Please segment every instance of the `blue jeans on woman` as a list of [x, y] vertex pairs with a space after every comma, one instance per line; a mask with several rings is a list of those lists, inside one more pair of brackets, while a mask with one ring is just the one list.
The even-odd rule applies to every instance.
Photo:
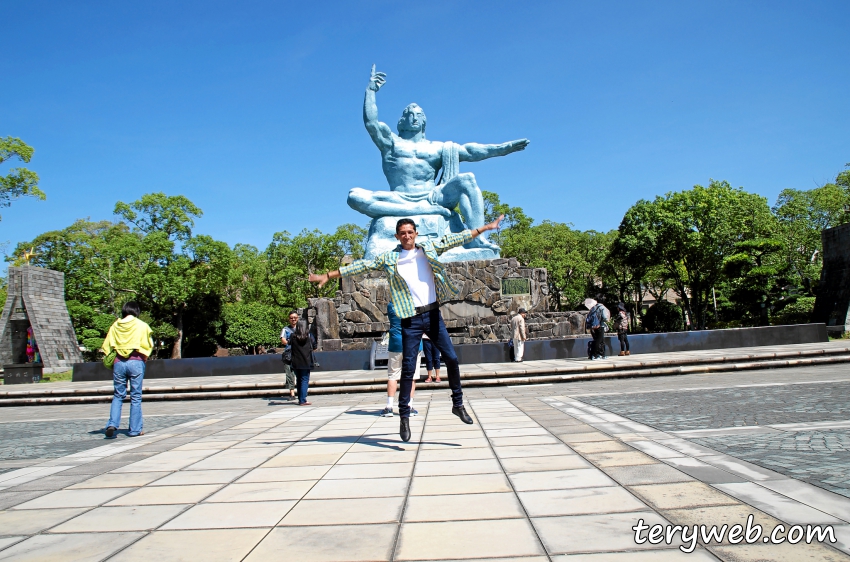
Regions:
[[127, 393], [127, 387], [129, 381], [131, 400], [128, 436], [137, 436], [143, 431], [142, 400], [142, 388], [145, 369], [145, 362], [140, 360], [133, 360], [121, 361], [116, 359], [113, 369], [114, 395], [111, 406], [109, 419], [107, 427], [119, 428], [123, 403]]
[[445, 364], [454, 407], [459, 407], [463, 405], [463, 396], [461, 385], [458, 360], [449, 335], [447, 331], [439, 309], [435, 309], [401, 320], [403, 353], [399, 400], [399, 412], [402, 419], [410, 416], [410, 396], [413, 384], [414, 373], [419, 370], [417, 362], [422, 335], [426, 334], [439, 351]]
[[296, 385], [299, 405], [307, 402], [307, 397], [310, 374], [310, 369], [293, 369], [296, 377]]

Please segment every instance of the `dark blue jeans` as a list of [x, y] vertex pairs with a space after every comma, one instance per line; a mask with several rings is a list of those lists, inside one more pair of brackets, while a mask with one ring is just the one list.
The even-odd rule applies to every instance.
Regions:
[[294, 369], [296, 380], [296, 385], [299, 404], [303, 403], [307, 401], [307, 397], [310, 374], [310, 369]]
[[422, 334], [427, 334], [442, 355], [442, 360], [446, 367], [449, 385], [451, 389], [453, 405], [457, 407], [463, 406], [463, 397], [457, 356], [439, 310], [436, 309], [401, 320], [403, 354], [399, 401], [399, 412], [402, 419], [410, 416], [410, 396], [413, 383], [414, 374], [418, 369], [417, 360]]

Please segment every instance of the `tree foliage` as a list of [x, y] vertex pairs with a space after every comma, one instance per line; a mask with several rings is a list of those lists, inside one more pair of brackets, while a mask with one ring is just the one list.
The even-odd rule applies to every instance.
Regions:
[[287, 231], [275, 233], [271, 243], [266, 250], [268, 288], [273, 301], [278, 307], [293, 308], [306, 306], [308, 298], [333, 297], [339, 288], [339, 280], [333, 280], [321, 288], [307, 281], [308, 274], [338, 269], [342, 265], [345, 258], [358, 259], [363, 256], [363, 241], [366, 234], [366, 230], [353, 224], [344, 224], [331, 234], [325, 234], [317, 230], [310, 231], [306, 229], [294, 237]]
[[223, 309], [224, 333], [224, 339], [230, 346], [249, 348], [254, 354], [259, 346], [272, 346], [279, 342], [279, 335], [281, 331], [281, 326], [285, 324], [284, 316], [279, 309], [271, 305], [258, 302], [238, 302], [226, 304]]
[[[12, 201], [22, 196], [34, 197], [40, 200], [46, 199], [46, 194], [38, 187], [39, 177], [36, 173], [26, 168], [18, 167], [10, 169], [6, 175], [0, 175], [0, 207], [9, 207]], [[18, 138], [12, 137], [0, 138], [0, 164], [12, 159], [17, 159], [25, 163], [29, 163], [34, 153], [34, 149]]]
[[652, 201], [641, 200], [628, 210], [619, 228], [619, 238], [625, 262], [629, 264], [660, 267], [675, 289], [682, 301], [690, 319], [701, 329], [706, 328], [708, 304], [712, 297], [712, 290], [722, 278], [725, 260], [735, 253], [738, 243], [767, 236], [771, 233], [774, 220], [766, 201], [763, 197], [730, 186], [728, 182], [711, 180], [708, 187], [697, 185], [689, 190], [667, 194]]

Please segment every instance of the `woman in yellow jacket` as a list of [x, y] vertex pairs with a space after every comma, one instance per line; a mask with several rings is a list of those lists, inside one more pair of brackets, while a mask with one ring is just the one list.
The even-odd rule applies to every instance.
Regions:
[[131, 400], [128, 437], [143, 435], [143, 419], [141, 406], [143, 381], [146, 362], [153, 348], [150, 326], [139, 319], [140, 307], [134, 300], [122, 305], [122, 317], [111, 326], [102, 346], [103, 352], [108, 355], [113, 349], [117, 352], [113, 369], [114, 391], [109, 420], [105, 432], [107, 438], [114, 438], [120, 425], [122, 406], [127, 393], [127, 387], [129, 382]]

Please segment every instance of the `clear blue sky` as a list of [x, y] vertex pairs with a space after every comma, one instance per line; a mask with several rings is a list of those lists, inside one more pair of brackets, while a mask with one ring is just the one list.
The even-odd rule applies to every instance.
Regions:
[[580, 229], [616, 229], [625, 210], [637, 200], [721, 178], [767, 197], [772, 205], [781, 188], [810, 188], [831, 180], [850, 159], [850, 45], [847, 34], [849, 2], [541, 2], [278, 2], [193, 2], [16, 2], [3, 5], [0, 29], [2, 92], [0, 136], [19, 136], [37, 149], [29, 168], [38, 172], [48, 201], [20, 200], [1, 212], [0, 240], [15, 244], [82, 218], [111, 219], [115, 201], [131, 201], [152, 190], [186, 195], [205, 211], [195, 230], [231, 243], [243, 242], [265, 248], [275, 231], [319, 228], [328, 232], [345, 221], [365, 225], [368, 220], [345, 205], [349, 188], [386, 189], [378, 153], [362, 125], [362, 98], [372, 63], [389, 76], [378, 98], [381, 119], [393, 127], [404, 105], [415, 100], [427, 111], [429, 139], [497, 143], [526, 136], [532, 142], [525, 152], [460, 167], [475, 173], [482, 189], [497, 192], [505, 202], [523, 207], [533, 219], [572, 222]]

